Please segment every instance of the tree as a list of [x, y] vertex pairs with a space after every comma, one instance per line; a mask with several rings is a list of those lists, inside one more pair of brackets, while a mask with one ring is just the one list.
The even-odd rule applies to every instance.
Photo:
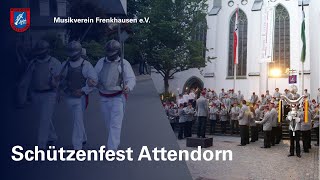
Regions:
[[[70, 2], [69, 0], [70, 6], [68, 16], [76, 18], [84, 18], [84, 19], [89, 17], [92, 18], [99, 17], [103, 18], [107, 18], [105, 10], [100, 5], [99, 1], [95, 0], [71, 0]], [[87, 33], [84, 40], [94, 40], [98, 42], [100, 41], [102, 37], [106, 36], [108, 29], [107, 24], [72, 24], [72, 23], [67, 25], [67, 28], [70, 32], [70, 39], [73, 40], [80, 40], [87, 30]]]
[[[200, 24], [205, 24], [207, 8], [206, 0], [175, 0], [175, 3], [171, 0], [159, 0], [147, 1], [137, 0], [131, 4], [133, 7], [129, 13], [129, 16], [133, 14], [139, 18], [146, 17], [150, 17], [150, 23], [146, 24], [136, 24], [131, 26], [134, 33], [132, 43], [133, 41], [140, 51], [138, 53], [141, 59], [147, 61], [149, 65], [153, 66], [156, 71], [162, 75], [164, 81], [165, 93], [167, 93], [169, 88], [169, 79], [172, 78], [175, 73], [192, 68], [197, 68], [204, 67], [209, 58], [208, 59], [203, 56], [203, 52], [205, 44], [202, 41], [192, 38], [196, 32], [196, 27]], [[132, 5], [141, 3], [138, 7]], [[129, 9], [131, 8], [129, 3]]]

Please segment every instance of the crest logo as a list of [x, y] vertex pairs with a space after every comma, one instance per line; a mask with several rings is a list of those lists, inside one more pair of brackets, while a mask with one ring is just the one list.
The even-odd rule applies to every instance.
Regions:
[[11, 8], [10, 11], [10, 24], [13, 30], [14, 30], [17, 32], [25, 32], [30, 26], [30, 8]]

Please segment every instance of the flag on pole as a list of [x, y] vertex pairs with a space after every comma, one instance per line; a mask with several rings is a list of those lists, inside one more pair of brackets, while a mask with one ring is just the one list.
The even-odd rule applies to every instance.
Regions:
[[305, 18], [304, 5], [302, 0], [302, 13], [303, 19], [301, 27], [301, 39], [303, 44], [302, 47], [301, 58], [301, 62], [304, 63], [306, 58], [306, 42], [305, 27]]
[[238, 27], [238, 20], [239, 6], [236, 10], [235, 26], [234, 32], [233, 35], [234, 37], [233, 48], [234, 54], [233, 52], [234, 56], [234, 64], [238, 64], [238, 42], [239, 38]]

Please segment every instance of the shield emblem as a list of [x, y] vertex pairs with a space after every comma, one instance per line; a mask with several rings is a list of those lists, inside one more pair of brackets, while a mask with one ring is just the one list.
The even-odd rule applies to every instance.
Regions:
[[25, 32], [28, 28], [29, 30], [30, 24], [30, 8], [11, 8], [10, 11], [10, 24], [13, 30], [14, 30], [17, 32]]

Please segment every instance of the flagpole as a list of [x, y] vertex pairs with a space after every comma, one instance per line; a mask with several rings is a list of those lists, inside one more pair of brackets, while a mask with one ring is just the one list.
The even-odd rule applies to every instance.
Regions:
[[239, 9], [239, 5], [237, 5], [236, 13], [235, 28], [234, 34], [236, 34], [236, 40], [233, 40], [237, 42], [233, 45], [237, 47], [236, 48], [234, 47], [235, 48], [234, 51], [234, 73], [233, 88], [234, 92], [236, 88], [237, 69], [238, 60], [238, 56], [239, 58], [238, 51], [239, 38], [238, 23]]
[[302, 74], [301, 78], [302, 76], [302, 84], [301, 95], [305, 94], [304, 93], [304, 62], [302, 62], [302, 72], [301, 72]]
[[301, 60], [302, 64], [301, 75], [301, 80], [302, 86], [301, 84], [302, 89], [301, 90], [301, 95], [303, 95], [304, 91], [304, 64], [306, 56], [306, 45], [305, 28], [305, 18], [304, 5], [302, 0], [302, 14], [303, 18], [301, 30], [301, 37], [303, 45], [302, 44]]
[[233, 88], [234, 92], [235, 91], [236, 85], [237, 69], [237, 64], [234, 63], [234, 75]]

